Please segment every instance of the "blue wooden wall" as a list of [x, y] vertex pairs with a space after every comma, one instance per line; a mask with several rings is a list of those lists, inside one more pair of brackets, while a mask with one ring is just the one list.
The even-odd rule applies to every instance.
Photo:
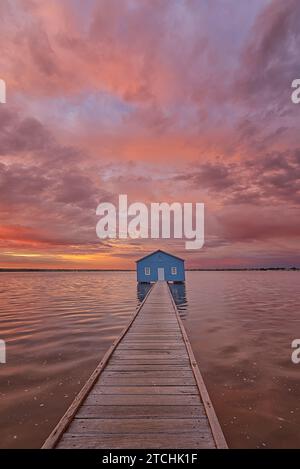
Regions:
[[[185, 281], [184, 261], [164, 252], [160, 251], [151, 254], [145, 258], [137, 261], [137, 282], [156, 282], [158, 279], [158, 268], [164, 268], [164, 275], [166, 281], [178, 281], [182, 282]], [[145, 267], [150, 267], [150, 275], [145, 275]], [[177, 267], [177, 275], [172, 274], [172, 267]]]

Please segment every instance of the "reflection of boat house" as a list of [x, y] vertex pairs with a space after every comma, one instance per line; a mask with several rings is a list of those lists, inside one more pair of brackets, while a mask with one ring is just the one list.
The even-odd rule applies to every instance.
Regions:
[[177, 282], [181, 283], [185, 281], [185, 277], [184, 260], [178, 257], [160, 250], [158, 250], [142, 258], [137, 261], [137, 281], [141, 283], [149, 283], [158, 281]]

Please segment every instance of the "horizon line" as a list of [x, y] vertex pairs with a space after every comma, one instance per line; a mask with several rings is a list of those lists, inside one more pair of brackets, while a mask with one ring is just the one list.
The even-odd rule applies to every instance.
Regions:
[[[0, 268], [0, 272], [136, 272], [136, 269], [95, 269], [69, 268], [70, 269], [64, 268], [8, 268]], [[233, 267], [199, 268], [190, 268], [184, 270], [186, 271], [239, 271], [278, 270], [300, 270], [300, 266], [282, 266], [272, 267]]]

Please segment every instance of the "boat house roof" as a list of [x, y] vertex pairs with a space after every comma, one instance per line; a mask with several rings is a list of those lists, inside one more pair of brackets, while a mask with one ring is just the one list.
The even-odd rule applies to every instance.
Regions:
[[166, 252], [162, 250], [157, 250], [141, 258], [136, 261], [137, 263], [153, 255], [158, 253], [162, 253], [166, 255], [170, 256], [183, 262], [184, 262], [184, 259], [181, 258], [172, 254]]

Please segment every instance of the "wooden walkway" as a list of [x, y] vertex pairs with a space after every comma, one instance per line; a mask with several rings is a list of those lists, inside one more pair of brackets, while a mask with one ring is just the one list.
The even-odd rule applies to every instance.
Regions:
[[227, 448], [226, 442], [194, 357], [192, 350], [168, 286], [166, 282], [158, 282], [151, 289], [130, 323], [111, 347], [67, 412], [44, 444], [43, 448], [95, 448], [114, 449], [132, 448]]

